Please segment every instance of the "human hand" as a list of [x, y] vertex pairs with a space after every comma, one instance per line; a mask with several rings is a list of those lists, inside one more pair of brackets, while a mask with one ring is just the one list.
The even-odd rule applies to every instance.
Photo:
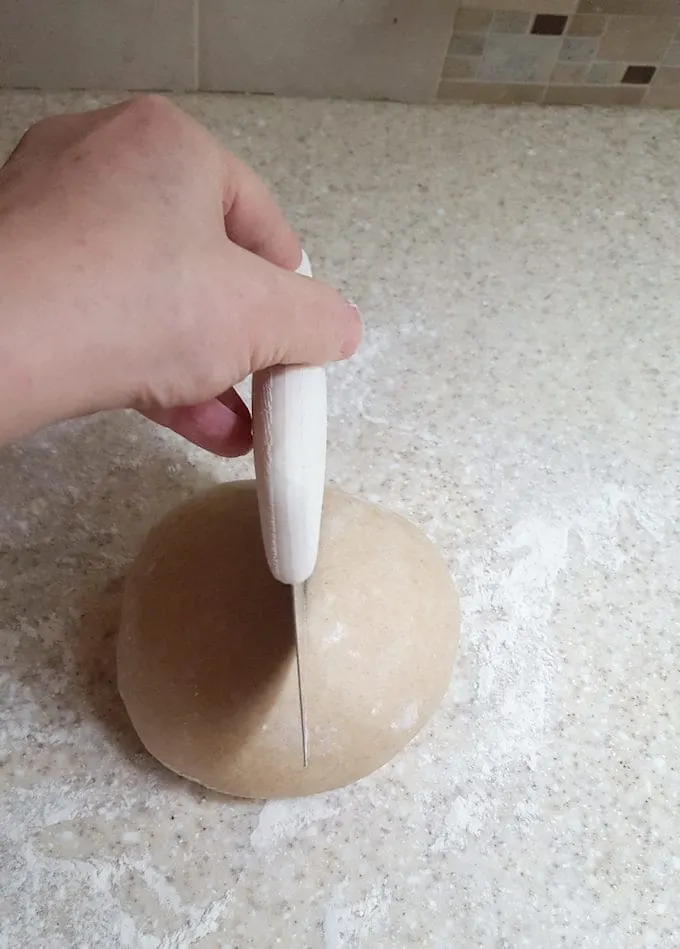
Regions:
[[107, 409], [133, 407], [215, 453], [235, 456], [251, 448], [251, 426], [248, 410], [232, 387], [252, 372], [277, 364], [322, 364], [349, 356], [358, 346], [361, 330], [358, 312], [329, 287], [291, 272], [300, 264], [300, 244], [260, 179], [188, 115], [161, 97], [145, 96], [94, 112], [45, 118], [29, 130], [0, 172], [0, 364], [4, 364], [5, 391], [0, 391], [0, 440], [12, 438], [55, 420]]

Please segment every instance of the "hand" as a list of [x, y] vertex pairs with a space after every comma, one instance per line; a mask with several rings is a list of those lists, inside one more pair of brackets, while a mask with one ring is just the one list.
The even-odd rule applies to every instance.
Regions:
[[254, 371], [281, 363], [320, 364], [349, 356], [360, 342], [360, 320], [356, 310], [323, 283], [293, 274], [301, 255], [300, 244], [260, 179], [196, 122], [160, 96], [146, 96], [86, 114], [51, 117], [38, 122], [26, 134], [0, 172], [0, 378], [0, 441], [15, 437], [58, 419], [108, 409], [133, 407], [215, 453], [230, 455], [245, 453], [252, 443], [249, 412], [231, 386]]

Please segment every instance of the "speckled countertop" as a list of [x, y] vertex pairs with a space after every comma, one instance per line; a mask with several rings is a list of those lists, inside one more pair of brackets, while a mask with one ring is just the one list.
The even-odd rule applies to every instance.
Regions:
[[[114, 685], [114, 643], [121, 579], [148, 526], [167, 508], [215, 480], [242, 477], [251, 462], [217, 462], [129, 413], [66, 424], [1, 452], [0, 906], [1, 947], [192, 949], [407, 949], [679, 946], [680, 942], [680, 267], [680, 114], [432, 107], [192, 97], [183, 102], [267, 177], [303, 234], [318, 271], [353, 297], [367, 317], [366, 343], [352, 364], [331, 370], [330, 477], [345, 488], [409, 515], [440, 544], [459, 583], [463, 607], [462, 647], [455, 677], [442, 711], [414, 744], [380, 772], [348, 790], [295, 802], [241, 803], [206, 793], [165, 771], [143, 752], [122, 710]], [[0, 148], [7, 150], [23, 127], [46, 110], [94, 105], [93, 96], [0, 95]]]

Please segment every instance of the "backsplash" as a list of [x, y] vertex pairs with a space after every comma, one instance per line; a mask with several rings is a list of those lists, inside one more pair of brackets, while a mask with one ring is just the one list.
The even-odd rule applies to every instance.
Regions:
[[640, 105], [656, 107], [680, 107], [680, 2], [674, 0], [499, 0], [471, 1], [458, 9], [438, 91], [438, 99], [495, 103], [529, 102], [551, 104]]
[[81, 0], [0, 2], [0, 87], [11, 88], [244, 92], [291, 96], [379, 99], [409, 102], [466, 101], [486, 103], [522, 103], [620, 105], [680, 108], [680, 0], [284, 0]]

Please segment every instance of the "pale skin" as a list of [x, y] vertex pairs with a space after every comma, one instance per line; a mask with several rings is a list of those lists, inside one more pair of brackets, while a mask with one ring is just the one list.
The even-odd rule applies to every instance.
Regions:
[[0, 443], [6, 443], [57, 421], [106, 410], [134, 408], [215, 454], [234, 457], [251, 449], [251, 416], [232, 386], [253, 372], [276, 364], [322, 364], [349, 357], [359, 345], [361, 330], [358, 311], [327, 285], [295, 274], [301, 255], [300, 243], [261, 180], [194, 120], [162, 97], [145, 96], [89, 113], [50, 117], [31, 127], [0, 171]]

